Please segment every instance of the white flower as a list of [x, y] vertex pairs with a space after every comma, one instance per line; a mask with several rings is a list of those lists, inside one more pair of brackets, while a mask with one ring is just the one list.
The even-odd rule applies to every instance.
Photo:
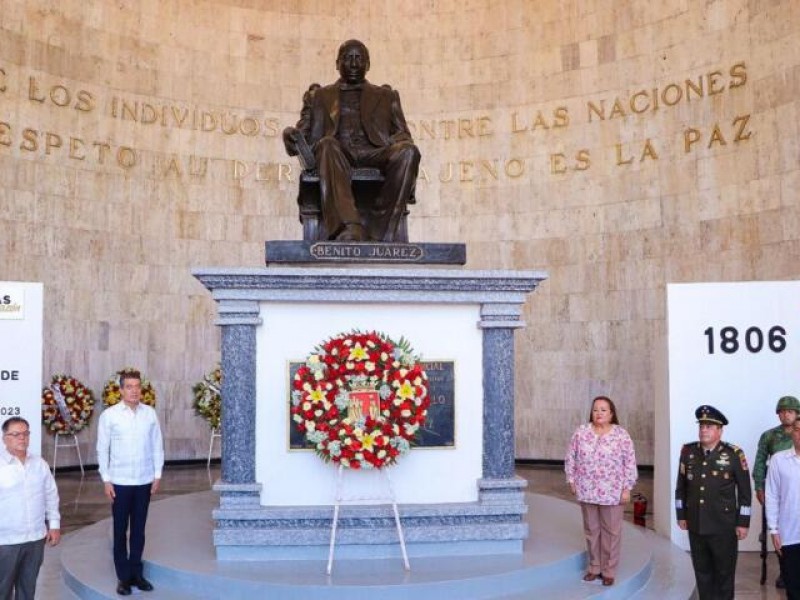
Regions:
[[315, 431], [316, 425], [317, 424], [313, 421], [307, 420], [305, 423], [306, 428], [307, 432], [311, 432]]
[[306, 437], [308, 441], [315, 444], [319, 444], [321, 447], [321, 442], [327, 438], [327, 434], [325, 432], [319, 431], [314, 430], [307, 433]]

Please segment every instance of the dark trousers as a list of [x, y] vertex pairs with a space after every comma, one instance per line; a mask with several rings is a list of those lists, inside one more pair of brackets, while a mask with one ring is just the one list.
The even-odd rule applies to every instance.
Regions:
[[361, 223], [362, 219], [356, 207], [351, 180], [353, 167], [370, 167], [380, 169], [385, 178], [380, 195], [371, 207], [371, 214], [366, 223], [369, 239], [392, 242], [399, 223], [408, 201], [414, 194], [420, 158], [419, 150], [409, 141], [398, 142], [382, 148], [355, 149], [345, 150], [334, 137], [323, 137], [317, 144], [315, 150], [319, 175], [323, 218], [328, 235], [332, 238], [347, 225]]
[[689, 536], [691, 555], [696, 581], [699, 600], [733, 600], [736, 565], [738, 554], [738, 539], [733, 528], [730, 532], [712, 535], [701, 535], [689, 532]]
[[45, 540], [44, 539], [19, 544], [7, 545], [0, 545], [0, 600], [34, 600], [36, 582], [39, 570], [43, 560]]
[[800, 600], [800, 544], [782, 545], [782, 575], [786, 586], [787, 600]]
[[150, 500], [152, 483], [142, 485], [132, 486], [114, 484], [115, 498], [112, 505], [113, 527], [113, 552], [116, 574], [119, 581], [126, 582], [142, 576], [142, 557], [145, 541], [145, 526]]

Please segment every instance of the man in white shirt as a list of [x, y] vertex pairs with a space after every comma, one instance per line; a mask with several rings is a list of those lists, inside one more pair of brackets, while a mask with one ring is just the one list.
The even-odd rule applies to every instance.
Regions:
[[60, 526], [59, 497], [55, 481], [46, 462], [41, 457], [28, 454], [30, 431], [28, 422], [20, 417], [11, 417], [2, 424], [4, 447], [0, 452], [0, 533], [0, 598], [7, 599], [13, 597], [17, 600], [34, 600], [36, 581], [43, 558], [45, 541], [54, 546], [60, 542]]
[[139, 373], [128, 371], [120, 375], [121, 402], [103, 411], [99, 421], [97, 447], [99, 471], [104, 484], [106, 496], [112, 501], [114, 563], [118, 581], [117, 594], [129, 596], [133, 585], [143, 591], [152, 591], [153, 585], [143, 577], [142, 557], [145, 540], [145, 526], [151, 494], [158, 492], [164, 461], [163, 439], [155, 411], [150, 407], [141, 403], [141, 377]]
[[800, 419], [793, 424], [791, 431], [793, 448], [776, 453], [772, 456], [767, 474], [765, 503], [768, 528], [776, 551], [781, 558], [782, 570], [788, 600], [800, 600]]

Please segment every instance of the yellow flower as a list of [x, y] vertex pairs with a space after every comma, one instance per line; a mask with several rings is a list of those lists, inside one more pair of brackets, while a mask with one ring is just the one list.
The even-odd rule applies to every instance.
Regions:
[[367, 434], [360, 438], [363, 449], [368, 451], [372, 451], [374, 446], [375, 440], [375, 436], [372, 434]]
[[409, 400], [414, 398], [414, 389], [412, 385], [406, 379], [397, 391], [396, 396], [405, 400]]
[[325, 394], [323, 390], [317, 388], [309, 394], [308, 399], [312, 402], [316, 403], [321, 402], [325, 399]]

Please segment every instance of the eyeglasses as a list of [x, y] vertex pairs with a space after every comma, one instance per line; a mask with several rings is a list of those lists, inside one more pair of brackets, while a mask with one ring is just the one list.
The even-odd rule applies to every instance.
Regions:
[[5, 433], [4, 435], [15, 438], [15, 439], [22, 438], [26, 438], [30, 437], [30, 431], [23, 431], [25, 432], [21, 432]]

